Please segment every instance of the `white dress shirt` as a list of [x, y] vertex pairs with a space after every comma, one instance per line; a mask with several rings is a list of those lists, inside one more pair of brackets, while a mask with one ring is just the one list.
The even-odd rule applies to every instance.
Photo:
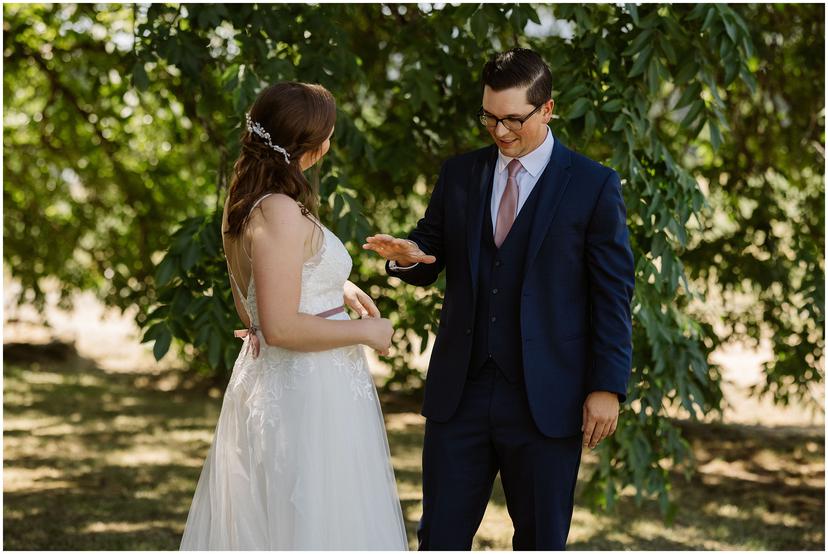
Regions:
[[[547, 126], [547, 134], [543, 143], [531, 152], [518, 159], [523, 167], [517, 173], [516, 178], [518, 186], [518, 199], [516, 217], [537, 183], [543, 171], [549, 163], [554, 145], [554, 137]], [[506, 156], [498, 149], [498, 159], [495, 167], [494, 180], [491, 201], [491, 208], [492, 230], [496, 229], [497, 216], [500, 202], [506, 187], [508, 176], [507, 167], [513, 158]]]
[[[540, 177], [550, 160], [554, 144], [554, 137], [547, 126], [547, 134], [545, 140], [536, 149], [520, 158], [518, 158], [522, 166], [516, 176], [519, 191], [516, 217], [537, 183]], [[508, 177], [507, 167], [513, 158], [506, 156], [498, 149], [498, 158], [494, 171], [494, 180], [491, 201], [491, 208], [492, 230], [496, 229], [497, 214], [502, 196], [505, 190]], [[403, 267], [399, 266], [392, 260], [389, 265], [390, 269], [403, 271], [416, 267], [418, 263]]]

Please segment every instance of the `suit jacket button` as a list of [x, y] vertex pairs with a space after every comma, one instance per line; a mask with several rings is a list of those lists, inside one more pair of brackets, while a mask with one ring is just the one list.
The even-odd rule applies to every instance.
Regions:
[[492, 322], [496, 322], [497, 318], [494, 316], [492, 316], [491, 319]]
[[471, 330], [472, 329], [468, 328], [465, 331], [466, 336], [471, 334]]

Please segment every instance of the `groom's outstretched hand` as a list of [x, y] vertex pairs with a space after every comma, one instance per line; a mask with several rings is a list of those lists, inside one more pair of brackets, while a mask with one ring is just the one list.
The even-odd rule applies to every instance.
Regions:
[[392, 260], [401, 266], [409, 266], [420, 262], [429, 264], [436, 262], [436, 257], [432, 255], [428, 255], [423, 252], [415, 242], [407, 239], [401, 239], [385, 234], [377, 234], [366, 238], [366, 244], [363, 245], [363, 249], [375, 251], [380, 255], [387, 260]]
[[593, 391], [587, 397], [583, 406], [583, 423], [582, 427], [583, 437], [583, 446], [592, 449], [602, 440], [615, 432], [618, 420], [619, 402], [616, 393], [605, 391]]

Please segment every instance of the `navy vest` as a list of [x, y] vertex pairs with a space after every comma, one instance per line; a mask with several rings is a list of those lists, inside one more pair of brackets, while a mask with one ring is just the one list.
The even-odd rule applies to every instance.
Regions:
[[518, 382], [523, 380], [522, 346], [520, 312], [523, 271], [532, 223], [536, 209], [538, 192], [543, 184], [539, 180], [519, 212], [509, 232], [498, 250], [495, 244], [491, 217], [492, 179], [485, 199], [476, 306], [476, 312], [469, 377], [475, 377], [486, 362], [492, 360], [509, 382]]

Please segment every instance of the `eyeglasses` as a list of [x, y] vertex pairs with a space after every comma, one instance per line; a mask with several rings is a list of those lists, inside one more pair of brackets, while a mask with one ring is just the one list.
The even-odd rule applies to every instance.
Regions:
[[544, 104], [541, 104], [524, 117], [520, 118], [514, 118], [510, 117], [504, 118], [497, 118], [491, 114], [487, 114], [482, 107], [477, 114], [481, 124], [491, 129], [496, 128], [498, 123], [502, 122], [505, 128], [511, 131], [519, 131], [522, 127], [524, 122], [527, 120], [541, 108]]

